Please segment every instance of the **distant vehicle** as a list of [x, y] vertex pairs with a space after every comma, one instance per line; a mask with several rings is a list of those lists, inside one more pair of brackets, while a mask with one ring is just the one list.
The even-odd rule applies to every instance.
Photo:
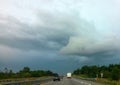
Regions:
[[72, 76], [72, 74], [71, 73], [67, 73], [67, 78], [71, 78]]
[[53, 79], [53, 81], [60, 81], [61, 80], [59, 76], [55, 76]]

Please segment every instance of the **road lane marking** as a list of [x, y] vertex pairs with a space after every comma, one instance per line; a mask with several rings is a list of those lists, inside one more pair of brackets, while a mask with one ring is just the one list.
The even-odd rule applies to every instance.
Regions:
[[46, 85], [50, 83], [52, 83], [52, 81], [48, 82], [40, 84], [41, 85]]
[[91, 84], [86, 82], [80, 81], [76, 79], [71, 79], [82, 84], [87, 85], [93, 85]]

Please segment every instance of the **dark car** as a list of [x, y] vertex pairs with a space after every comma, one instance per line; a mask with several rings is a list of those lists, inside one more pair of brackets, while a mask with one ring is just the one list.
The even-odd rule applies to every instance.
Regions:
[[57, 76], [53, 78], [53, 81], [60, 81], [60, 77], [58, 76]]

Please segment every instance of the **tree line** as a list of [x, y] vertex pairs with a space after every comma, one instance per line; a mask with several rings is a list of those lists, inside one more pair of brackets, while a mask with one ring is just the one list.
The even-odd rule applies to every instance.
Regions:
[[6, 67], [3, 72], [2, 70], [0, 73], [0, 79], [14, 78], [23, 78], [36, 77], [50, 76], [55, 76], [59, 74], [55, 73], [52, 73], [54, 72], [47, 70], [49, 71], [41, 70], [30, 70], [30, 68], [28, 67], [24, 67], [23, 69], [18, 72], [13, 72], [12, 70], [8, 70]]
[[104, 66], [95, 66], [97, 65], [90, 66], [86, 65], [80, 68], [76, 69], [73, 73], [75, 75], [84, 75], [91, 78], [100, 77], [107, 78], [113, 80], [119, 80], [120, 78], [120, 64], [111, 64], [107, 66], [102, 65]]

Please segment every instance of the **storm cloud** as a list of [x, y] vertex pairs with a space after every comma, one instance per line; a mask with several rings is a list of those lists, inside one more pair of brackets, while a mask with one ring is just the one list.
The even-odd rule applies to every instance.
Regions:
[[[87, 0], [65, 0], [67, 1], [61, 0], [62, 1], [56, 0], [50, 0], [52, 1], [44, 0], [37, 1], [31, 0], [13, 0], [9, 1], [5, 0], [2, 0], [0, 4], [0, 55], [1, 53], [0, 59], [0, 63], [5, 64], [4, 66], [8, 64], [9, 61], [10, 65], [17, 62], [18, 65], [22, 62], [21, 66], [27, 65], [31, 67], [37, 65], [35, 66], [41, 65], [40, 67], [44, 69], [51, 69], [57, 71], [56, 69], [60, 70], [59, 69], [59, 66], [65, 66], [62, 68], [64, 68], [68, 67], [69, 69], [70, 70], [85, 64], [98, 64], [102, 61], [109, 61], [105, 63], [116, 63], [111, 60], [118, 60], [115, 62], [119, 62], [119, 58], [120, 46], [119, 47], [120, 39], [120, 28], [119, 30], [120, 24], [120, 11], [119, 13], [120, 5], [119, 7], [120, 2], [118, 0], [114, 1], [105, 0], [100, 1], [92, 0], [91, 1]], [[54, 67], [49, 66], [50, 63], [56, 63], [56, 66]], [[36, 61], [36, 63], [32, 64], [30, 63], [34, 61]], [[65, 64], [72, 62], [70, 65], [67, 65]], [[73, 67], [70, 68], [71, 64]], [[43, 66], [43, 62], [45, 66]]]

